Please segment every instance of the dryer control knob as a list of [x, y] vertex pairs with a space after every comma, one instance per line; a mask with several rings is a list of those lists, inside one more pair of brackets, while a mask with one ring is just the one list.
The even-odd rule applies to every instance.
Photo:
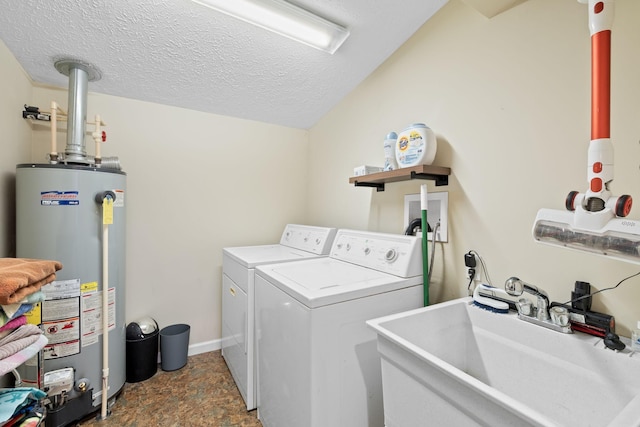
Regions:
[[389, 249], [385, 254], [385, 260], [388, 262], [392, 262], [396, 260], [398, 255], [396, 250], [394, 249]]

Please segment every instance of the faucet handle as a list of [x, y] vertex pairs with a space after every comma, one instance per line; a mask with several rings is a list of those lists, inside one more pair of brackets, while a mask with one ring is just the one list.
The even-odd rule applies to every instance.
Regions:
[[560, 326], [569, 326], [569, 313], [567, 307], [558, 306], [554, 306], [549, 309], [552, 322]]
[[530, 300], [526, 298], [520, 298], [516, 304], [518, 311], [519, 314], [526, 316], [532, 316], [532, 304]]

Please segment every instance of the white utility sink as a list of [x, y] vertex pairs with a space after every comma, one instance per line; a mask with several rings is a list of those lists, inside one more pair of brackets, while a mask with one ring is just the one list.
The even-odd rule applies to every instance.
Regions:
[[368, 325], [376, 330], [381, 358], [385, 421], [385, 427], [448, 426], [546, 426], [588, 426], [627, 427], [640, 426], [640, 353], [634, 353], [627, 349], [617, 352], [607, 349], [600, 338], [580, 333], [564, 334], [519, 320], [515, 314], [496, 314], [473, 305], [470, 297], [368, 321]]

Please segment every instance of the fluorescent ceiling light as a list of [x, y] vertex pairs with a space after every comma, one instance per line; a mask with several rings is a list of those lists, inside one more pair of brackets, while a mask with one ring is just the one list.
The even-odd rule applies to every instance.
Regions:
[[332, 54], [339, 48], [349, 35], [348, 30], [283, 0], [193, 0], [193, 1], [254, 25], [258, 26], [281, 35]]

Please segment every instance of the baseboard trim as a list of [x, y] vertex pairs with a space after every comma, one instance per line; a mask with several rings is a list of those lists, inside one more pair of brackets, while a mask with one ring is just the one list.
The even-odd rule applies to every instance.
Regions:
[[193, 344], [189, 346], [188, 352], [188, 356], [191, 356], [208, 352], [216, 351], [221, 349], [221, 345], [222, 339], [218, 339], [205, 342]]

